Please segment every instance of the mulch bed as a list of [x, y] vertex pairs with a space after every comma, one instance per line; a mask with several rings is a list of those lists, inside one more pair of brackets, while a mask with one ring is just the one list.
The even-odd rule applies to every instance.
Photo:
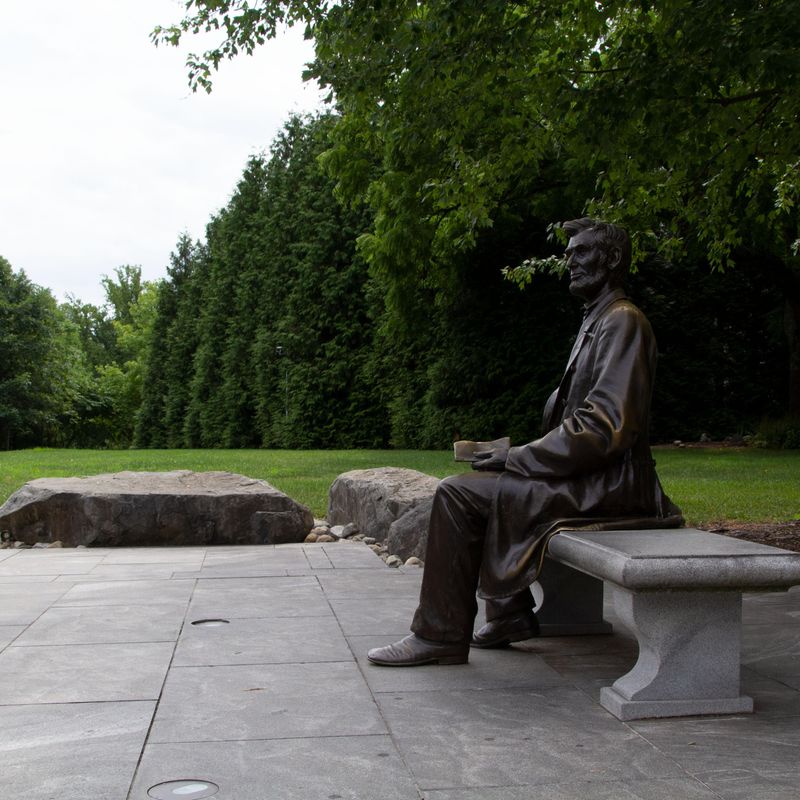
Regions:
[[773, 546], [800, 553], [800, 520], [795, 521], [771, 523], [749, 523], [729, 521], [725, 521], [718, 524], [705, 526], [705, 529], [715, 533], [721, 533], [736, 538], [744, 539], [749, 541]]

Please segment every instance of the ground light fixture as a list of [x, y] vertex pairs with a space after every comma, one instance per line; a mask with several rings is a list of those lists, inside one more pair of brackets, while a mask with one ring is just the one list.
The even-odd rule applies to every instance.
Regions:
[[164, 782], [153, 786], [148, 790], [148, 797], [158, 800], [198, 800], [211, 797], [219, 792], [219, 786], [212, 782], [204, 779], [182, 779]]

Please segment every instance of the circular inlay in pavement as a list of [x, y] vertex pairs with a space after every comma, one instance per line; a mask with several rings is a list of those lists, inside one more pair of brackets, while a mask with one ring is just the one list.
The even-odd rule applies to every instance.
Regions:
[[190, 622], [193, 626], [204, 626], [213, 627], [220, 626], [225, 624], [229, 624], [229, 621], [225, 619], [210, 619], [201, 619]]
[[157, 800], [198, 800], [214, 796], [219, 790], [219, 786], [210, 781], [198, 779], [185, 779], [165, 782], [155, 785], [148, 790], [148, 796]]

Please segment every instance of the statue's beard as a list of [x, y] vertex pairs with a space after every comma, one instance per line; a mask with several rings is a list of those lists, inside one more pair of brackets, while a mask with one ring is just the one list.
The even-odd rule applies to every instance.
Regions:
[[598, 295], [608, 281], [608, 271], [601, 267], [599, 267], [590, 272], [578, 270], [571, 274], [570, 278], [569, 291], [574, 295], [589, 301]]

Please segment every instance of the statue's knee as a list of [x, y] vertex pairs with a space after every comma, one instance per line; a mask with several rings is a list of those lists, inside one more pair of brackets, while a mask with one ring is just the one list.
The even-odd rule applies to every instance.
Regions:
[[460, 497], [463, 492], [462, 483], [462, 476], [458, 475], [453, 475], [445, 478], [440, 481], [436, 490], [437, 499], [441, 502], [447, 502], [453, 498]]

